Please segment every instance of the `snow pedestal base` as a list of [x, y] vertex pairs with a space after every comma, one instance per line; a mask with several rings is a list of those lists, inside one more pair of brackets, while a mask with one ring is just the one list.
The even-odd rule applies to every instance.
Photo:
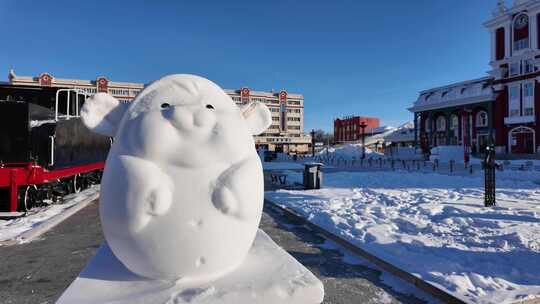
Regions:
[[312, 273], [276, 244], [263, 231], [259, 230], [253, 245], [242, 265], [232, 272], [210, 283], [198, 284], [187, 282], [171, 282], [151, 280], [138, 276], [129, 271], [114, 255], [106, 243], [101, 246], [96, 255], [58, 300], [57, 304], [113, 303], [117, 304], [124, 303], [134, 304], [141, 303], [163, 303], [172, 304], [189, 303], [200, 304], [204, 303], [221, 304], [264, 303], [317, 304], [322, 302], [324, 295], [323, 285]]

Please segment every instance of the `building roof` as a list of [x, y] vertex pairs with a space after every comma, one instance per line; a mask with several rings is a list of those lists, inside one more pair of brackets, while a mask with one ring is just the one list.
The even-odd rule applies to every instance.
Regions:
[[426, 90], [420, 92], [417, 99], [409, 109], [412, 112], [417, 112], [437, 109], [482, 102], [495, 100], [497, 95], [493, 90], [492, 84], [493, 78], [489, 76], [460, 82], [459, 82]]
[[[10, 69], [8, 76], [9, 83], [13, 84], [17, 84], [31, 86], [40, 86], [39, 81], [39, 77], [29, 76], [22, 76], [16, 75], [13, 69]], [[58, 86], [62, 87], [69, 86], [95, 86], [97, 81], [93, 80], [67, 79], [62, 78], [58, 78], [51, 75], [54, 80], [52, 83], [52, 86]], [[108, 86], [111, 87], [119, 87], [136, 89], [140, 89], [144, 88], [145, 84], [143, 83], [121, 82], [113, 81], [109, 81]]]

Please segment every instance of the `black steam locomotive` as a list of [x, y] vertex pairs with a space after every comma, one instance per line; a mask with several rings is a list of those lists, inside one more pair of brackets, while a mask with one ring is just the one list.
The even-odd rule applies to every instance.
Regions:
[[98, 183], [112, 139], [91, 132], [82, 123], [79, 112], [86, 99], [86, 95], [75, 89], [66, 88], [19, 86], [7, 83], [0, 85], [0, 211], [9, 211], [8, 215], [16, 215], [38, 204], [53, 202], [67, 193], [80, 191], [91, 183]]

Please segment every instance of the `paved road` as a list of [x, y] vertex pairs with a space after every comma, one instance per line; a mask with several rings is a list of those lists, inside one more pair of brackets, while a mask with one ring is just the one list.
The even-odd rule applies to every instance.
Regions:
[[45, 304], [54, 303], [61, 294], [75, 278], [95, 252], [103, 240], [98, 214], [98, 204], [94, 202], [88, 206], [72, 216], [45, 234], [38, 240], [25, 244], [6, 247], [0, 247], [0, 303], [5, 304]]
[[[0, 304], [54, 303], [95, 253], [103, 239], [99, 221], [97, 203], [94, 202], [48, 232], [39, 240], [26, 244], [4, 247], [0, 247]], [[260, 225], [276, 242], [312, 271], [325, 285], [325, 304], [353, 303], [421, 303], [421, 301], [413, 297], [397, 293], [380, 282], [380, 271], [358, 265], [350, 265], [343, 262], [338, 251], [319, 248], [324, 242], [323, 238], [315, 234], [299, 223], [287, 218], [275, 211], [266, 208]]]

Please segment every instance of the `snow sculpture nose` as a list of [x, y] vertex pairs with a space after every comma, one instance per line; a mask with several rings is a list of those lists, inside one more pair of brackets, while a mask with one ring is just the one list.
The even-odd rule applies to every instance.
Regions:
[[177, 128], [181, 130], [188, 130], [192, 129], [194, 125], [194, 121], [193, 112], [190, 108], [193, 106], [183, 105], [174, 106], [170, 109], [171, 115], [171, 123]]

